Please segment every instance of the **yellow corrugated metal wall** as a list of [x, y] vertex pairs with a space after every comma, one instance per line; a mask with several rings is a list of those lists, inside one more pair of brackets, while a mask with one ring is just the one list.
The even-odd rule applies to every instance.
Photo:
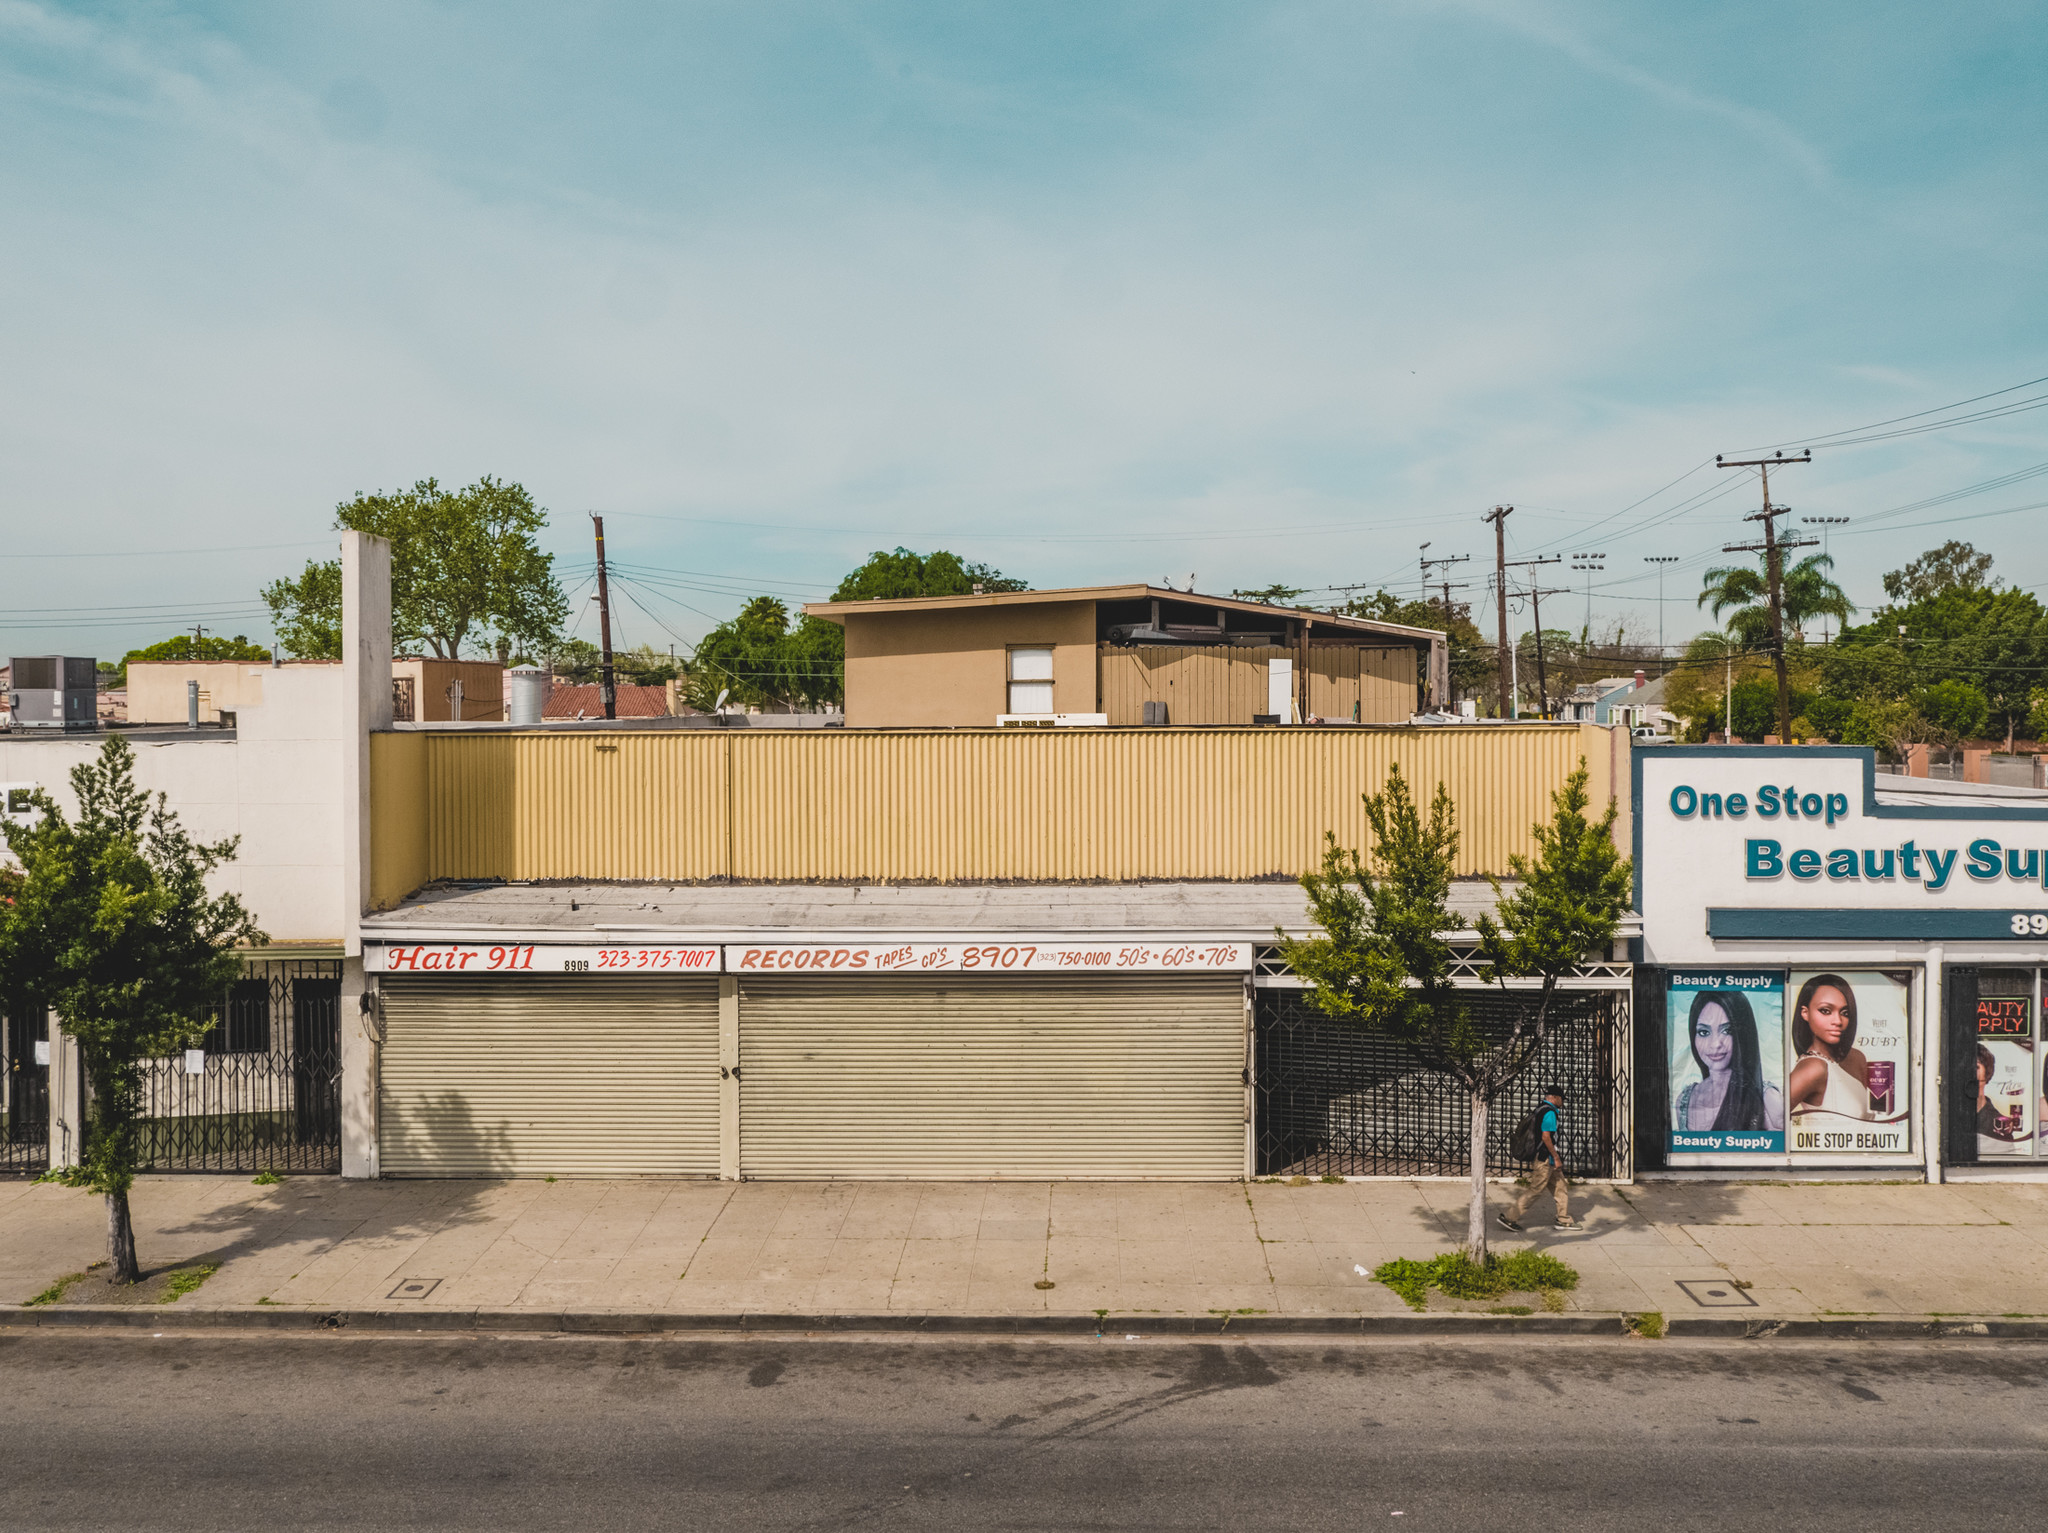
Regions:
[[370, 765], [372, 807], [370, 888], [372, 909], [386, 909], [434, 876], [427, 827], [437, 801], [427, 790], [426, 763], [428, 735], [409, 732], [372, 735]]
[[[1103, 646], [1100, 652], [1101, 706], [1111, 725], [1141, 725], [1145, 701], [1167, 702], [1169, 725], [1248, 725], [1256, 714], [1268, 712], [1268, 664], [1276, 658], [1299, 661], [1300, 650], [1281, 647], [1236, 648], [1148, 646], [1130, 648]], [[1416, 711], [1416, 651], [1406, 646], [1386, 649], [1314, 644], [1309, 649], [1310, 682], [1309, 711], [1320, 717], [1376, 723], [1403, 723]]]
[[1531, 824], [1549, 814], [1549, 795], [1583, 754], [1596, 810], [1626, 770], [1626, 744], [1603, 726], [1553, 724], [1400, 729], [777, 731], [618, 733], [397, 733], [373, 738], [374, 906], [385, 909], [425, 881], [444, 878], [655, 880], [1047, 880], [1234, 879], [1297, 874], [1318, 862], [1326, 828], [1352, 847], [1365, 843], [1360, 793], [1377, 790], [1398, 760], [1424, 799], [1446, 782], [1461, 815], [1460, 876], [1506, 872], [1509, 853], [1532, 853]]

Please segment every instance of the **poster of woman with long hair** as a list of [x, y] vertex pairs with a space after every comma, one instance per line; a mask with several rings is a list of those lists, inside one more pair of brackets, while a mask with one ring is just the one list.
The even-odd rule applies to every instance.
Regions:
[[1900, 972], [1854, 971], [1793, 971], [1787, 984], [1794, 997], [1790, 1009], [1790, 1066], [1786, 1082], [1794, 1154], [1899, 1153], [1911, 1150], [1908, 1120], [1910, 1073], [1908, 976]]
[[1667, 1003], [1672, 1117], [1667, 1148], [1675, 1154], [1778, 1153], [1785, 1149], [1786, 1101], [1784, 1086], [1784, 982], [1776, 971], [1677, 971], [1672, 974]]

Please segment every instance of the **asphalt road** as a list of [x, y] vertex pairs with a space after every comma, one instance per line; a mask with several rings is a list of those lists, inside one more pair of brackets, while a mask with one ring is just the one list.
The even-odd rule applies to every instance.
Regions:
[[237, 1338], [19, 1334], [0, 1336], [0, 1527], [47, 1528], [891, 1529], [1437, 1529], [2021, 1528], [2040, 1522], [2048, 1345], [1611, 1342], [1343, 1342], [736, 1340]]

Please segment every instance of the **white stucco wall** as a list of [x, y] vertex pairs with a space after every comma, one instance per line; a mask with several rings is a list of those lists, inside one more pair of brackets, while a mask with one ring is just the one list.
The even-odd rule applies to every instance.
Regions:
[[[138, 786], [166, 794], [188, 830], [199, 840], [241, 837], [238, 859], [215, 874], [214, 887], [238, 893], [274, 942], [341, 942], [349, 927], [342, 887], [342, 669], [338, 667], [280, 667], [265, 678], [263, 705], [243, 708], [236, 732], [154, 733], [132, 736]], [[0, 736], [0, 786], [39, 784], [70, 812], [76, 808], [68, 777], [72, 767], [97, 756], [105, 735]]]

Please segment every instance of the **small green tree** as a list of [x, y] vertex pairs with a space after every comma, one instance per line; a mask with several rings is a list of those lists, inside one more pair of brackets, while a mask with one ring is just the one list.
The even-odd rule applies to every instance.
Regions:
[[233, 947], [267, 940], [234, 894], [209, 894], [206, 877], [236, 855], [235, 839], [208, 845], [193, 842], [161, 793], [154, 800], [133, 784], [133, 752], [117, 735], [106, 742], [98, 758], [71, 770], [78, 818], [69, 821], [55, 802], [38, 790], [32, 823], [0, 822], [0, 834], [19, 865], [0, 905], [0, 993], [23, 993], [56, 1010], [67, 1033], [76, 1039], [92, 1096], [79, 1166], [52, 1172], [55, 1180], [104, 1195], [108, 1216], [108, 1256], [113, 1282], [134, 1283], [139, 1273], [128, 1195], [140, 1161], [136, 1129], [147, 1062], [196, 1045], [212, 1024], [221, 998], [241, 969]]
[[[1400, 1042], [1426, 1070], [1450, 1077], [1465, 1091], [1471, 1111], [1467, 1251], [1483, 1260], [1487, 1249], [1485, 1186], [1488, 1123], [1492, 1104], [1533, 1062], [1547, 1036], [1559, 982], [1590, 955], [1609, 945], [1630, 898], [1631, 866], [1613, 846], [1614, 803], [1597, 822], [1586, 819], [1588, 770], [1583, 760], [1552, 796], [1552, 817], [1534, 827], [1537, 856], [1509, 858], [1514, 890], [1492, 878], [1499, 918], [1481, 916], [1477, 926], [1483, 980], [1509, 1002], [1500, 1016], [1479, 1020], [1453, 982], [1450, 936], [1465, 924], [1447, 903], [1458, 843], [1455, 808], [1441, 783], [1425, 817], [1397, 763], [1381, 792], [1363, 797], [1373, 847], [1369, 861], [1328, 834], [1322, 868], [1301, 878], [1322, 937], [1279, 937], [1288, 969], [1308, 981], [1310, 999], [1322, 1012]], [[1539, 979], [1536, 987], [1508, 988], [1508, 979]]]

